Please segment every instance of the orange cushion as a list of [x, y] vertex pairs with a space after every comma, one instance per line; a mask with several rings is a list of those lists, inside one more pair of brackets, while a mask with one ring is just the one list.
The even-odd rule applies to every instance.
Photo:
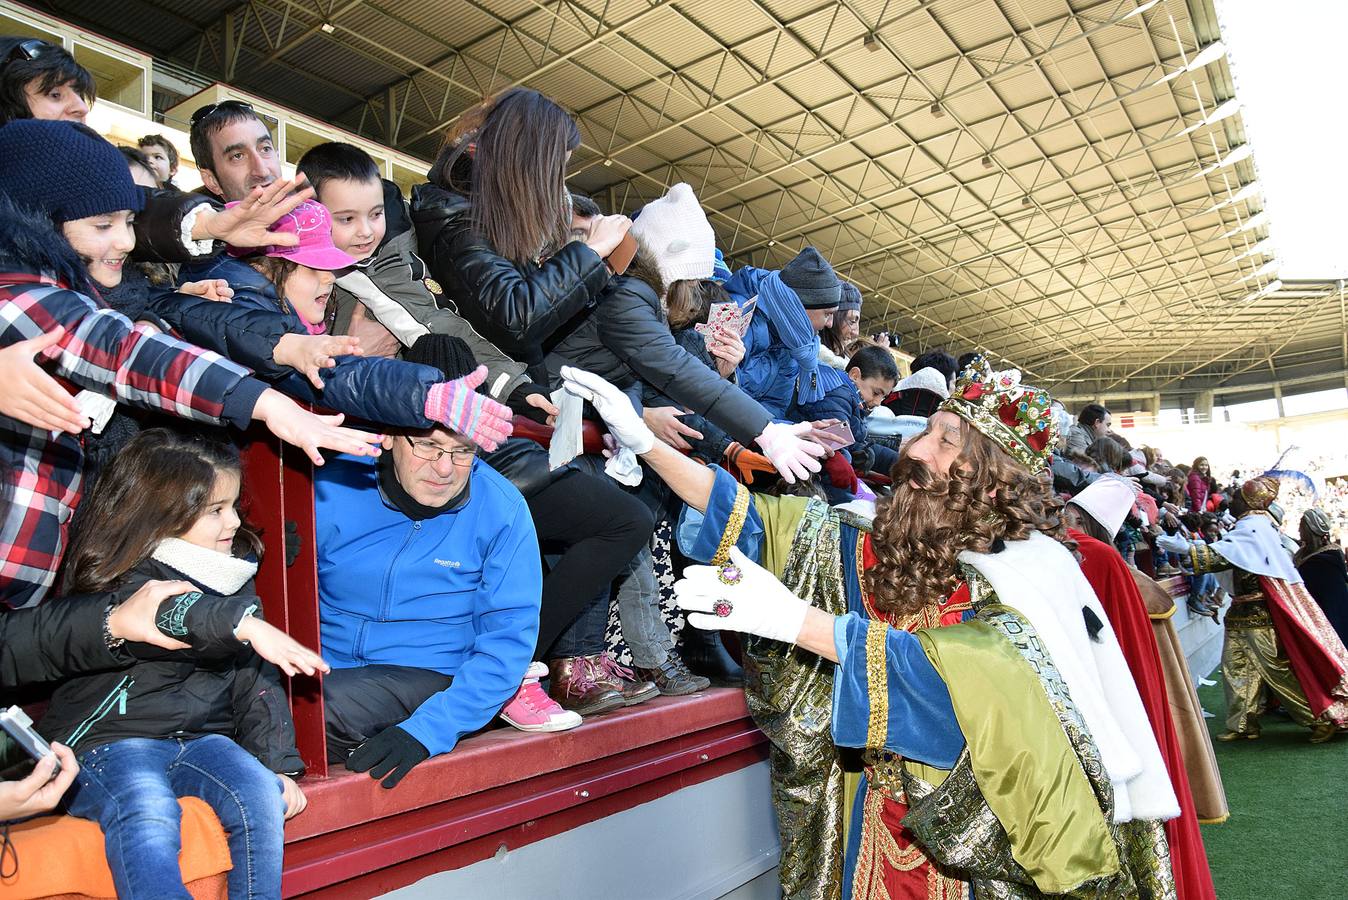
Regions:
[[[37, 898], [62, 897], [116, 898], [112, 876], [105, 857], [103, 835], [99, 823], [71, 816], [45, 816], [11, 826], [10, 835], [19, 858], [19, 869], [16, 877], [0, 880], [0, 894], [7, 900], [33, 900]], [[232, 867], [225, 833], [212, 809], [201, 798], [190, 797], [179, 800], [182, 811], [180, 866], [184, 882], [197, 900], [226, 900], [226, 880], [224, 876]]]

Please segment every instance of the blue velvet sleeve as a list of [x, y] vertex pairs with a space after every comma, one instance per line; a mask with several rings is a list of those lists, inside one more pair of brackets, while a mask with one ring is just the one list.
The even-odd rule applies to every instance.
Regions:
[[[731, 475], [720, 467], [713, 467], [715, 480], [705, 514], [686, 506], [678, 522], [677, 538], [681, 549], [688, 558], [705, 563], [709, 562], [717, 549], [727, 524], [737, 490], [737, 483]], [[763, 520], [751, 501], [737, 544], [738, 548], [752, 559], [759, 561], [764, 531]]]
[[[883, 749], [943, 769], [953, 766], [964, 744], [945, 684], [929, 661], [915, 636], [908, 632], [886, 626], [884, 653], [885, 685], [880, 687], [888, 701], [884, 716]], [[870, 746], [871, 687], [868, 674], [867, 637], [871, 621], [854, 612], [836, 619], [834, 636], [839, 662], [834, 678], [832, 728], [835, 745], [861, 748]]]

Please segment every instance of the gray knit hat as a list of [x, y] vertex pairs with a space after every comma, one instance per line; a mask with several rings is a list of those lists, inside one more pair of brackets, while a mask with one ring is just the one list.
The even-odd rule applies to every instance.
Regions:
[[862, 304], [862, 295], [858, 288], [850, 282], [841, 281], [841, 300], [838, 307], [838, 312], [842, 313], [852, 310], [860, 311]]
[[144, 202], [140, 188], [132, 181], [126, 160], [118, 150], [96, 132], [81, 123], [26, 119], [13, 121], [0, 128], [0, 191], [18, 205], [47, 216], [57, 224], [123, 210], [140, 211]]
[[842, 290], [840, 282], [830, 265], [814, 247], [807, 247], [781, 270], [780, 280], [795, 292], [806, 309], [830, 309], [839, 307]]

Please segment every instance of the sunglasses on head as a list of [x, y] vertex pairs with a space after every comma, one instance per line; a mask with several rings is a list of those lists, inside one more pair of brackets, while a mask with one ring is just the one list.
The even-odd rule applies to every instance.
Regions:
[[33, 60], [50, 51], [57, 49], [55, 45], [40, 39], [33, 38], [21, 41], [12, 48], [6, 58], [7, 62], [19, 60]]
[[190, 119], [190, 125], [195, 128], [204, 120], [218, 113], [236, 111], [242, 111], [253, 112], [254, 110], [250, 103], [240, 100], [230, 99], [203, 106], [194, 111]]

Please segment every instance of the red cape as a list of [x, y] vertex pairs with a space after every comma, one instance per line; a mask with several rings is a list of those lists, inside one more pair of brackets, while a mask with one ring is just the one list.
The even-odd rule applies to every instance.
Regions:
[[1152, 726], [1180, 805], [1180, 816], [1165, 823], [1179, 900], [1215, 900], [1216, 896], [1198, 824], [1186, 769], [1172, 719], [1154, 633], [1144, 602], [1127, 565], [1115, 548], [1070, 528], [1067, 535], [1077, 543], [1084, 574], [1101, 603], [1119, 642]]

